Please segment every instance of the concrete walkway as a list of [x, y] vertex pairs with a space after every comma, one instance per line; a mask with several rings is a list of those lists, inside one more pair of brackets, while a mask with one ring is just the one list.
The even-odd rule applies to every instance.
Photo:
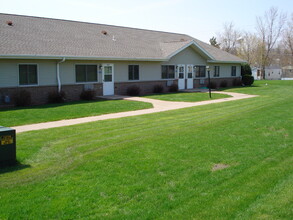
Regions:
[[73, 125], [90, 122], [111, 119], [147, 114], [153, 113], [184, 108], [189, 107], [205, 105], [214, 103], [218, 103], [237, 100], [249, 98], [256, 97], [256, 95], [249, 95], [237, 93], [227, 92], [212, 92], [217, 93], [226, 94], [232, 96], [232, 97], [220, 99], [203, 101], [197, 102], [175, 102], [158, 100], [146, 98], [138, 97], [126, 97], [122, 99], [126, 100], [135, 101], [148, 102], [153, 104], [153, 108], [149, 109], [138, 110], [118, 113], [107, 114], [96, 116], [87, 117], [57, 121], [41, 123], [20, 126], [12, 127], [18, 133], [35, 130], [39, 130], [44, 129], [60, 127]]

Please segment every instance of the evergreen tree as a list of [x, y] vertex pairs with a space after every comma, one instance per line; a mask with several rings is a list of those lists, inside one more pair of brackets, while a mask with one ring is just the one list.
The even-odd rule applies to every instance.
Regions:
[[211, 45], [217, 48], [220, 48], [220, 44], [218, 42], [217, 44], [217, 39], [214, 37], [212, 37], [209, 41]]

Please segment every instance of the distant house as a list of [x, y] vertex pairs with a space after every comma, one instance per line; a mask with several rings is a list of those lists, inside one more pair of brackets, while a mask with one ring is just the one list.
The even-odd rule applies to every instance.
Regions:
[[282, 68], [278, 65], [272, 65], [265, 67], [265, 79], [270, 80], [280, 80], [282, 76]]
[[252, 72], [252, 76], [253, 76], [255, 80], [259, 80], [262, 79], [261, 68], [257, 67], [253, 67], [251, 68]]
[[284, 80], [293, 80], [293, 66], [284, 66], [286, 67], [282, 67], [282, 75], [281, 79]]
[[225, 80], [231, 86], [233, 81], [240, 78], [240, 67], [243, 60], [233, 55], [223, 51], [187, 35], [181, 34], [90, 23], [35, 17], [6, 14], [0, 14], [0, 95], [11, 96], [17, 89], [21, 88], [31, 92], [33, 103], [37, 104], [46, 102], [48, 93], [52, 91], [65, 91], [68, 100], [77, 100], [84, 89], [94, 89], [97, 95], [126, 94], [127, 88], [133, 85], [139, 86], [143, 94], [152, 93], [155, 85], [161, 85], [166, 92], [171, 84], [178, 84], [179, 89], [189, 89], [207, 86], [207, 66], [210, 66], [212, 81], [218, 84]]

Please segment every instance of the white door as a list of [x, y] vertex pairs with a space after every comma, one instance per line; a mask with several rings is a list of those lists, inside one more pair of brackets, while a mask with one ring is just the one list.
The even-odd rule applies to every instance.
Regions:
[[193, 71], [193, 65], [187, 65], [187, 89], [192, 89], [194, 88], [193, 83], [194, 72]]
[[185, 89], [185, 65], [180, 64], [179, 66], [178, 64], [178, 89], [180, 90]]
[[114, 65], [112, 64], [104, 64], [102, 65], [103, 79], [103, 95], [114, 95]]

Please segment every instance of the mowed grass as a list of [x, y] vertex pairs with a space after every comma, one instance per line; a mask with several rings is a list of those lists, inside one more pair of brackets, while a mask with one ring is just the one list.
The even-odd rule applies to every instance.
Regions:
[[[176, 93], [169, 93], [163, 94], [165, 93], [159, 94], [158, 94], [143, 96], [145, 98], [149, 98], [167, 101], [173, 101], [192, 102], [196, 102], [201, 101], [210, 100], [209, 93], [203, 93], [197, 92], [193, 93], [185, 92], [180, 92]], [[212, 92], [211, 96], [212, 101], [214, 99], [218, 99], [231, 97], [231, 96], [224, 94], [220, 94], [214, 93]]]
[[56, 104], [51, 104], [21, 108], [5, 109], [0, 109], [0, 126], [7, 126], [5, 127], [44, 122], [61, 120], [64, 119], [70, 119], [91, 116], [95, 116], [104, 114], [120, 112], [136, 110], [150, 108], [152, 108], [152, 104], [148, 103], [132, 101], [122, 100], [103, 100], [99, 101], [81, 101], [68, 103]]
[[[292, 219], [293, 202], [293, 131], [293, 82], [275, 81], [268, 81], [268, 86], [261, 80], [254, 87], [231, 89], [227, 91], [258, 94], [259, 97], [248, 99], [189, 108], [153, 114], [90, 123], [67, 127], [22, 133], [17, 136], [17, 156], [21, 165], [14, 168], [0, 169], [0, 219], [175, 219]], [[222, 170], [212, 171], [214, 164], [224, 164], [230, 166]]]

